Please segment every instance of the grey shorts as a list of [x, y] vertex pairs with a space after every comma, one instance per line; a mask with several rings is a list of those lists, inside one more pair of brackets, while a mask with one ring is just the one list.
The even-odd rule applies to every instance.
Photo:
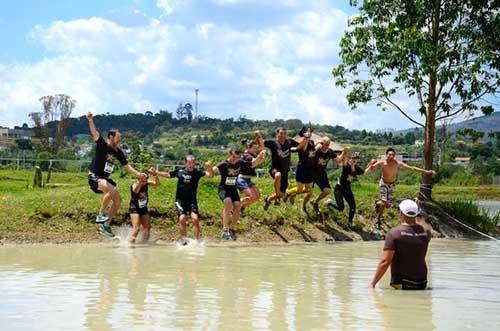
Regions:
[[392, 205], [394, 198], [395, 187], [395, 183], [387, 184], [381, 177], [379, 184], [380, 193], [379, 196], [379, 200], [384, 201], [387, 205]]

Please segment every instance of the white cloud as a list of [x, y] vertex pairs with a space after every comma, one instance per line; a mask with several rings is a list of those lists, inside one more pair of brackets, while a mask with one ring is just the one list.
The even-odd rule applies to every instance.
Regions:
[[[237, 117], [241, 115], [257, 119], [293, 118], [335, 125], [339, 124], [352, 128], [367, 127], [374, 122], [363, 121], [363, 112], [348, 112], [345, 100], [345, 92], [334, 87], [330, 68], [336, 62], [337, 46], [347, 20], [346, 13], [326, 5], [320, 6], [315, 3], [306, 9], [296, 9], [285, 23], [264, 25], [257, 27], [244, 27], [218, 22], [212, 17], [197, 18], [193, 24], [184, 23], [181, 10], [173, 25], [164, 19], [149, 18], [146, 24], [129, 27], [100, 17], [53, 22], [46, 26], [35, 26], [29, 36], [32, 41], [41, 44], [52, 56], [30, 64], [0, 65], [0, 111], [3, 119], [11, 126], [27, 120], [27, 113], [40, 108], [38, 100], [44, 94], [67, 93], [79, 101], [75, 114], [80, 115], [89, 110], [99, 113], [109, 112], [116, 113], [162, 109], [174, 110], [179, 102], [193, 102], [195, 88], [200, 88], [200, 113], [210, 116]], [[158, 1], [157, 5], [165, 15], [170, 15], [179, 5], [188, 6], [178, 1]], [[275, 5], [294, 7], [294, 2], [281, 1]]]

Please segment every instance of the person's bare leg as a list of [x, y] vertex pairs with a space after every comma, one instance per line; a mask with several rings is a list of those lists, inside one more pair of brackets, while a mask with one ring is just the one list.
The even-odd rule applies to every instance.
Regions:
[[105, 213], [108, 208], [110, 203], [112, 200], [112, 193], [115, 189], [115, 187], [107, 182], [105, 179], [100, 179], [98, 183], [98, 189], [104, 193], [103, 197], [101, 202], [100, 213]]
[[246, 188], [248, 189], [244, 189], [243, 192], [246, 195], [241, 200], [242, 207], [246, 207], [250, 205], [253, 201], [253, 193], [251, 188]]
[[303, 206], [305, 207], [309, 201], [312, 196], [313, 193], [312, 188], [312, 184], [305, 184], [304, 186], [304, 190], [305, 194], [303, 200]]
[[323, 200], [323, 199], [331, 194], [331, 190], [330, 188], [326, 188], [322, 190], [320, 194], [315, 201], [319, 204], [320, 201]]
[[281, 178], [282, 176], [280, 172], [276, 172], [274, 178], [274, 184], [275, 192], [268, 197], [268, 202], [270, 202], [281, 198], [284, 196], [284, 192], [281, 192]]
[[241, 209], [241, 203], [238, 201], [237, 201], [233, 203], [233, 210], [232, 217], [231, 228], [233, 229], [235, 228], [239, 218]]
[[143, 231], [143, 235], [144, 243], [146, 243], [149, 241], [151, 228], [150, 215], [148, 214], [141, 216], [141, 223]]
[[199, 222], [199, 218], [198, 214], [194, 213], [191, 213], [191, 220], [193, 225], [193, 229], [194, 235], [197, 240], [200, 240], [201, 235], [201, 231]]
[[132, 213], [131, 215], [130, 213], [130, 217], [132, 225], [132, 230], [130, 240], [131, 243], [135, 243], [140, 229], [141, 222], [140, 215], [136, 213]]
[[111, 208], [109, 214], [109, 221], [106, 222], [108, 226], [110, 225], [118, 210], [121, 204], [121, 198], [119, 193], [115, 188], [112, 192], [112, 202]]
[[100, 213], [106, 213], [107, 210], [111, 201], [112, 201], [112, 196], [111, 192], [106, 192], [108, 193], [104, 193], [101, 204]]
[[222, 220], [223, 225], [223, 229], [226, 230], [228, 229], [229, 218], [231, 217], [230, 214], [233, 208], [233, 204], [231, 200], [231, 198], [225, 198], [224, 201], [223, 217]]
[[183, 215], [180, 215], [178, 220], [179, 222], [179, 232], [181, 239], [186, 237], [187, 235], [187, 234], [186, 215], [182, 214]]

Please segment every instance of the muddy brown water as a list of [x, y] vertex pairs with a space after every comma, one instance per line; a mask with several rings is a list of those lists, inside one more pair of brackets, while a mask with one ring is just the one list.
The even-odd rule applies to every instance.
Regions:
[[433, 330], [500, 329], [500, 244], [488, 241], [460, 241], [432, 240], [429, 253], [430, 291], [404, 292], [390, 289], [388, 274], [374, 292], [368, 286], [381, 253], [383, 242], [361, 242], [336, 244], [251, 246], [238, 244], [189, 247], [181, 250], [172, 245], [156, 245], [132, 248], [111, 243], [107, 245], [46, 245], [4, 246], [0, 248], [0, 330], [7, 330]]

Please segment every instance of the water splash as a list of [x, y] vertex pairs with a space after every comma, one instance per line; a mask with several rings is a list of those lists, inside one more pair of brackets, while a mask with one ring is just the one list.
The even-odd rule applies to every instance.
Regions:
[[190, 254], [203, 255], [205, 255], [207, 244], [208, 243], [204, 240], [198, 240], [189, 238], [185, 238], [184, 241], [180, 241], [176, 242], [176, 250], [179, 251], [184, 251]]
[[135, 241], [135, 244], [131, 243], [131, 238], [132, 228], [130, 225], [124, 224], [119, 227], [115, 232], [115, 236], [116, 237], [112, 238], [119, 241], [119, 245], [125, 247], [130, 247], [136, 245], [145, 245], [151, 243], [151, 237], [149, 241], [146, 241], [143, 234], [143, 231], [139, 231], [139, 233]]

